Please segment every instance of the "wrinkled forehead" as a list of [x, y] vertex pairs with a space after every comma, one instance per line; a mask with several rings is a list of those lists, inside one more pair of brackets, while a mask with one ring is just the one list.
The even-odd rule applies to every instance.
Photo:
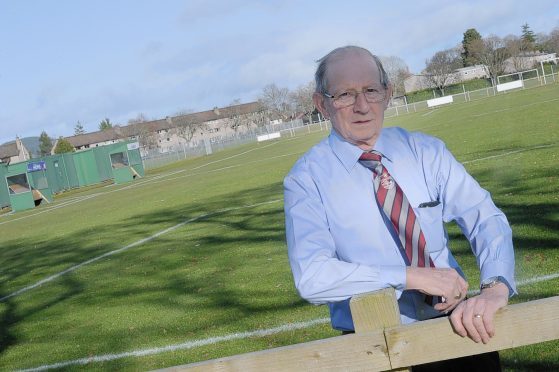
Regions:
[[370, 85], [381, 84], [380, 74], [378, 66], [372, 56], [364, 51], [356, 50], [350, 50], [346, 51], [341, 51], [330, 57], [325, 71], [327, 86], [328, 89], [343, 89], [354, 88], [359, 89]]

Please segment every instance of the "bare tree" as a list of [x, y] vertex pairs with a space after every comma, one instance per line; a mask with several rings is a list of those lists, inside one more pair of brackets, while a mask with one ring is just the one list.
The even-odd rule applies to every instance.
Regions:
[[139, 113], [136, 117], [128, 120], [128, 124], [133, 124], [145, 122], [149, 121], [149, 120], [145, 114], [141, 113]]
[[494, 35], [490, 35], [490, 36], [481, 40], [477, 40], [472, 43], [472, 53], [481, 63], [485, 65], [486, 70], [492, 81], [493, 85], [495, 85], [497, 76], [502, 75], [505, 70], [505, 62], [509, 55], [506, 48], [503, 39], [500, 38]]
[[547, 52], [551, 53], [555, 53], [559, 54], [559, 27], [555, 27], [550, 33], [550, 34], [545, 36], [544, 40], [538, 40], [538, 43], [543, 46], [543, 47]]
[[141, 148], [145, 150], [149, 150], [157, 148], [158, 144], [158, 140], [155, 132], [148, 130], [150, 129], [146, 126], [139, 123], [134, 125], [135, 126], [134, 131], [139, 143]]
[[269, 84], [263, 88], [263, 90], [259, 98], [259, 101], [262, 105], [264, 107], [274, 115], [283, 119], [289, 118], [293, 110], [292, 111], [291, 103], [289, 97], [289, 90], [286, 88], [279, 88], [274, 84]]
[[247, 126], [247, 130], [250, 126], [250, 122], [249, 124], [242, 115], [240, 108], [241, 103], [240, 99], [234, 99], [229, 105], [226, 112], [227, 118], [226, 122], [228, 126], [236, 132], [240, 130], [243, 126]]
[[[190, 113], [191, 114], [185, 114], [172, 118], [168, 117], [167, 120], [171, 122], [173, 128], [176, 135], [181, 138], [187, 143], [190, 143], [197, 132], [203, 132], [207, 127], [206, 123], [198, 120], [195, 115]], [[182, 110], [185, 112], [192, 112], [192, 110]]]
[[396, 56], [391, 56], [385, 57], [381, 56], [380, 59], [384, 68], [393, 87], [394, 93], [397, 96], [405, 95], [404, 80], [410, 76], [409, 68], [407, 64], [400, 58]]
[[429, 82], [440, 90], [444, 96], [444, 88], [456, 81], [456, 77], [455, 70], [461, 67], [462, 63], [459, 51], [455, 48], [437, 52], [433, 57], [426, 61], [425, 76]]
[[[529, 49], [529, 47], [523, 39], [513, 35], [509, 35], [503, 39], [504, 45], [506, 49], [507, 53], [509, 57], [507, 60], [510, 65], [510, 68], [515, 71], [522, 71], [530, 68], [532, 65], [526, 57], [526, 53]], [[505, 70], [506, 68], [507, 61], [505, 64]]]
[[300, 86], [294, 91], [290, 93], [291, 106], [299, 113], [303, 114], [307, 116], [310, 124], [312, 121], [312, 114], [315, 109], [312, 97], [315, 90], [315, 85], [314, 80], [308, 83]]

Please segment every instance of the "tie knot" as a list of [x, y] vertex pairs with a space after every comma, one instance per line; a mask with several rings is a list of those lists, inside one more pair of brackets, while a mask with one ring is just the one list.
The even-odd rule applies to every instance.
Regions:
[[382, 157], [381, 155], [375, 152], [363, 152], [359, 159], [360, 160], [371, 161], [375, 161], [380, 162]]

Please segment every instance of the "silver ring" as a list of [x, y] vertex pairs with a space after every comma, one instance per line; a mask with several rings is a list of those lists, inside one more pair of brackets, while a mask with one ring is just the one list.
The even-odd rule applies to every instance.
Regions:
[[482, 318], [482, 315], [480, 314], [476, 314], [475, 313], [474, 318]]

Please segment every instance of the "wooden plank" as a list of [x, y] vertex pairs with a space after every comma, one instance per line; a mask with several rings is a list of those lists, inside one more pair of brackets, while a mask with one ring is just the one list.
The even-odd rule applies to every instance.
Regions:
[[496, 334], [488, 344], [477, 344], [468, 338], [463, 338], [454, 333], [448, 318], [441, 318], [419, 322], [409, 325], [390, 328], [385, 330], [386, 337], [391, 363], [393, 368], [415, 365], [439, 360], [448, 359], [492, 351], [505, 349], [559, 339], [559, 296], [508, 306], [497, 313], [495, 318]]
[[388, 288], [381, 290], [356, 296], [350, 300], [350, 308], [356, 333], [367, 331], [381, 330], [385, 328], [400, 325], [400, 315], [395, 293], [394, 288]]
[[[356, 333], [371, 331], [382, 330], [388, 327], [396, 326], [401, 324], [399, 309], [394, 288], [387, 288], [373, 292], [355, 296], [350, 300], [350, 308]], [[396, 371], [408, 371], [411, 369], [403, 368]]]
[[374, 332], [367, 332], [342, 336], [299, 344], [212, 360], [198, 363], [168, 368], [160, 371], [261, 371], [338, 371], [343, 370], [350, 371], [382, 371], [391, 369], [387, 353], [384, 335], [382, 330]]

